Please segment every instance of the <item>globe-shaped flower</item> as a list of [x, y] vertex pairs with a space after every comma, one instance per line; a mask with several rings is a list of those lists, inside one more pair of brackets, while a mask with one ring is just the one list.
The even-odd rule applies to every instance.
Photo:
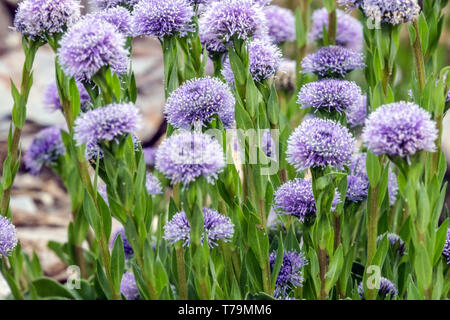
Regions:
[[296, 37], [295, 16], [291, 10], [274, 5], [264, 7], [264, 11], [267, 22], [268, 30], [268, 34], [272, 41], [277, 44], [288, 42], [295, 41]]
[[112, 249], [114, 246], [114, 241], [115, 243], [117, 237], [120, 235], [123, 243], [124, 253], [126, 258], [131, 258], [134, 254], [133, 248], [126, 237], [124, 228], [122, 227], [118, 229], [117, 229], [112, 236], [109, 244], [109, 248]]
[[330, 166], [338, 168], [343, 168], [343, 166], [349, 164], [355, 145], [355, 140], [347, 128], [334, 121], [311, 117], [304, 120], [300, 126], [290, 135], [288, 142], [287, 154], [288, 156], [287, 161], [298, 170], [304, 170], [308, 168], [323, 167]]
[[347, 177], [347, 188], [346, 199], [352, 202], [359, 202], [364, 200], [367, 198], [369, 186], [369, 181], [366, 168], [366, 153], [360, 153], [352, 157], [352, 161], [349, 167], [350, 171], [349, 175]]
[[[378, 292], [378, 297], [382, 299], [386, 299], [387, 298], [392, 299], [397, 296], [398, 292], [398, 291], [393, 283], [389, 280], [381, 276], [380, 281], [380, 286]], [[358, 287], [358, 292], [360, 296], [363, 301], [365, 299], [364, 292], [364, 288], [362, 282], [361, 282]]]
[[[274, 209], [280, 214], [287, 214], [296, 216], [302, 223], [315, 217], [316, 209], [312, 186], [312, 181], [298, 178], [296, 178], [281, 185], [274, 195]], [[340, 201], [339, 192], [336, 189], [331, 208], [333, 212]]]
[[365, 66], [363, 54], [344, 47], [332, 45], [332, 46], [323, 47], [314, 53], [309, 55], [304, 58], [301, 64], [303, 73], [314, 73], [321, 77], [329, 77], [333, 78], [338, 77], [343, 77], [352, 70], [359, 69], [363, 69]]
[[74, 137], [78, 145], [86, 144], [89, 145], [95, 145], [103, 140], [108, 141], [115, 141], [123, 135], [131, 134], [135, 131], [139, 129], [140, 124], [140, 120], [139, 112], [135, 105], [131, 104], [111, 104], [104, 107], [92, 110], [80, 115], [75, 121], [75, 132]]
[[215, 139], [208, 135], [197, 132], [189, 132], [185, 131], [171, 136], [165, 139], [158, 148], [156, 159], [156, 169], [165, 174], [167, 178], [171, 179], [172, 183], [183, 183], [185, 188], [191, 182], [202, 176], [206, 178], [210, 183], [214, 183], [218, 175], [225, 166], [224, 154], [221, 146]]
[[356, 103], [355, 103], [348, 107], [345, 111], [346, 116], [348, 125], [352, 128], [364, 125], [364, 123], [367, 117], [367, 95], [364, 94], [362, 100], [360, 104]]
[[123, 296], [128, 300], [137, 300], [140, 298], [140, 294], [137, 286], [135, 278], [133, 273], [129, 272], [128, 272], [124, 274], [123, 274], [120, 287], [120, 291]]
[[139, 2], [139, 0], [95, 0], [95, 2], [98, 8], [102, 9], [106, 9], [118, 6], [122, 6], [130, 9], [134, 7], [133, 6]]
[[[273, 76], [281, 64], [281, 52], [278, 47], [264, 40], [252, 40], [248, 46], [249, 58], [249, 69], [254, 81], [261, 82]], [[234, 85], [234, 75], [230, 63], [229, 58], [227, 58], [222, 69], [222, 74], [227, 82]]]
[[38, 132], [33, 139], [31, 144], [25, 153], [24, 158], [24, 162], [25, 166], [32, 174], [37, 175], [43, 166], [52, 166], [56, 164], [58, 157], [65, 154], [65, 148], [61, 136], [60, 128], [56, 126], [52, 126], [44, 129]]
[[132, 36], [133, 32], [132, 33], [131, 14], [126, 8], [119, 6], [108, 8], [104, 10], [95, 12], [88, 16], [94, 17], [107, 22], [116, 27], [116, 30], [126, 36]]
[[[204, 228], [204, 234], [201, 239], [202, 244], [206, 235], [207, 244], [211, 247], [217, 246], [220, 240], [227, 242], [230, 241], [234, 233], [234, 226], [230, 218], [220, 214], [216, 211], [205, 207], [203, 208]], [[179, 241], [183, 241], [183, 246], [190, 246], [190, 225], [184, 211], [175, 214], [172, 218], [164, 227], [164, 238], [170, 243], [175, 243]]]
[[154, 195], [161, 194], [162, 192], [162, 187], [160, 182], [159, 179], [152, 174], [151, 173], [147, 173], [146, 176], [146, 188], [149, 195]]
[[[302, 253], [293, 250], [291, 251], [285, 251], [283, 257], [283, 261], [279, 272], [277, 278], [275, 285], [275, 289], [274, 294], [275, 297], [286, 297], [289, 293], [289, 291], [298, 287], [302, 286], [304, 279], [302, 275], [302, 268], [307, 264], [307, 260]], [[271, 272], [273, 270], [277, 256], [277, 252], [272, 252], [269, 257]]]
[[167, 36], [184, 36], [188, 31], [193, 31], [192, 20], [194, 13], [193, 8], [187, 0], [167, 0], [163, 1], [159, 0], [141, 0], [134, 8], [132, 22], [135, 36], [155, 36], [161, 39]]
[[14, 21], [14, 25], [15, 29], [25, 36], [32, 38], [45, 38], [45, 37], [64, 32], [66, 28], [71, 26], [80, 19], [80, 0], [25, 0], [20, 2], [19, 2]]
[[183, 129], [189, 129], [197, 125], [205, 126], [217, 116], [222, 122], [225, 128], [231, 128], [234, 124], [234, 109], [235, 99], [228, 85], [227, 85], [218, 78], [206, 77], [186, 81], [183, 85], [171, 93], [167, 101], [164, 112], [168, 122], [176, 128]]
[[157, 149], [153, 147], [146, 147], [148, 148], [143, 148], [142, 151], [144, 154], [144, 159], [147, 166], [153, 166], [155, 165], [156, 157], [156, 153]]
[[442, 253], [446, 259], [447, 260], [447, 264], [450, 264], [450, 228], [448, 228], [447, 233], [446, 241], [444, 246], [443, 253]]
[[301, 108], [312, 108], [315, 112], [319, 111], [336, 112], [340, 113], [350, 108], [355, 104], [360, 105], [363, 103], [363, 96], [360, 87], [355, 82], [337, 79], [323, 79], [318, 81], [308, 83], [301, 88], [298, 94], [297, 102]]
[[199, 34], [202, 43], [211, 54], [222, 53], [226, 51], [226, 45], [230, 45], [233, 37], [243, 40], [261, 38], [267, 34], [266, 22], [265, 15], [261, 6], [255, 5], [252, 0], [224, 0], [212, 2], [208, 7], [199, 20]]
[[361, 6], [364, 12], [367, 17], [374, 20], [374, 22], [380, 22], [395, 25], [406, 23], [415, 20], [419, 15], [421, 9], [416, 0], [398, 0], [394, 1], [390, 0], [364, 0]]
[[[337, 10], [337, 22], [336, 45], [343, 46], [356, 51], [360, 51], [363, 46], [363, 31], [362, 24], [356, 19], [340, 10]], [[312, 16], [312, 28], [309, 34], [309, 42], [317, 41], [323, 39], [323, 29], [328, 30], [329, 16], [326, 8], [315, 10]]]
[[436, 148], [435, 141], [437, 138], [437, 131], [435, 122], [431, 118], [430, 113], [413, 103], [402, 101], [381, 106], [369, 115], [363, 130], [362, 138], [369, 150], [376, 155], [386, 154], [392, 156], [409, 157], [422, 150], [433, 152]]
[[16, 230], [15, 226], [6, 218], [0, 215], [0, 256], [4, 257], [8, 257], [11, 253], [11, 252], [16, 246], [18, 242]]
[[406, 245], [404, 241], [402, 240], [400, 236], [394, 233], [389, 233], [387, 234], [378, 236], [376, 241], [380, 242], [385, 238], [383, 237], [387, 237], [391, 248], [401, 257], [402, 256], [406, 253]]
[[92, 17], [83, 19], [68, 30], [61, 40], [58, 52], [58, 58], [64, 72], [70, 77], [74, 77], [78, 80], [89, 80], [93, 76], [103, 67], [110, 67], [112, 71], [121, 74], [127, 72], [128, 62], [128, 53], [125, 47], [125, 36], [117, 31], [116, 27], [104, 21]]
[[[45, 106], [49, 108], [50, 110], [55, 111], [62, 110], [62, 107], [56, 83], [52, 82], [54, 83], [49, 84], [45, 90], [43, 102]], [[90, 101], [90, 97], [83, 85], [79, 82], [77, 82], [77, 87], [79, 92], [80, 98], [80, 105], [82, 111], [87, 111], [89, 107]]]

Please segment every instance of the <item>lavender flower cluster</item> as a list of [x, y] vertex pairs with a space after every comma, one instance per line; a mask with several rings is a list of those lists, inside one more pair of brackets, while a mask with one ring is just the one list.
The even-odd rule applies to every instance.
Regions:
[[16, 246], [18, 242], [16, 230], [14, 225], [6, 218], [0, 215], [0, 257], [8, 257]]

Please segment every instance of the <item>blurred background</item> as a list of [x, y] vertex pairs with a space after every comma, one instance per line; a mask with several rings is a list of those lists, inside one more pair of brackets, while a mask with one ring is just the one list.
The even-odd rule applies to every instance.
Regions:
[[[11, 201], [14, 219], [22, 246], [26, 252], [36, 251], [42, 263], [45, 274], [59, 280], [66, 278], [66, 267], [47, 247], [48, 240], [53, 240], [61, 242], [66, 241], [67, 226], [70, 220], [70, 203], [63, 185], [49, 169], [45, 170], [37, 177], [30, 175], [21, 168], [14, 184]], [[148, 38], [139, 38], [134, 40], [133, 51], [133, 68], [136, 74], [138, 89], [138, 105], [142, 111], [145, 123], [138, 135], [145, 147], [153, 145], [159, 140], [164, 102], [163, 80], [163, 62], [159, 40]], [[12, 99], [10, 93], [10, 77], [15, 83], [20, 83], [21, 70], [24, 59], [22, 51], [20, 35], [11, 30], [12, 23], [18, 0], [0, 0], [0, 160], [2, 164], [7, 152], [7, 138], [11, 117]], [[27, 122], [25, 126], [22, 141], [23, 150], [29, 145], [34, 134], [46, 126], [64, 123], [62, 115], [58, 112], [52, 112], [43, 105], [43, 93], [47, 85], [55, 81], [54, 68], [54, 54], [47, 45], [38, 51], [34, 66], [34, 84], [30, 94], [27, 110]], [[403, 28], [402, 45], [399, 56], [400, 69], [398, 83], [403, 99], [407, 99], [408, 88], [414, 61], [408, 39], [407, 28]], [[450, 65], [450, 20], [447, 14], [438, 59], [440, 66]], [[443, 146], [448, 160], [450, 160], [450, 117], [447, 115], [444, 126]], [[285, 7], [295, 8], [300, 0], [276, 0], [272, 3]], [[95, 9], [91, 0], [82, 0], [84, 13]], [[0, 278], [0, 298], [5, 295], [7, 288], [4, 282]], [[314, 9], [322, 6], [322, 0], [312, 0]], [[356, 81], [361, 85], [362, 74], [355, 74]], [[288, 46], [285, 50], [288, 56], [293, 51]], [[446, 204], [450, 204], [449, 196]]]

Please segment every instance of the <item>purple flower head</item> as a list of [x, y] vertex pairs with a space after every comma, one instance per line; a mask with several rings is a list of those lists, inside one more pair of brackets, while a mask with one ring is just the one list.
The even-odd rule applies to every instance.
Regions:
[[[232, 223], [230, 218], [220, 214], [215, 210], [204, 207], [203, 209], [204, 227], [204, 234], [201, 239], [201, 243], [203, 243], [206, 234], [206, 240], [210, 248], [218, 245], [218, 241], [222, 240], [226, 242], [230, 241], [234, 233], [234, 224]], [[173, 244], [179, 241], [183, 241], [183, 246], [190, 246], [190, 234], [191, 232], [189, 223], [186, 215], [184, 211], [175, 214], [172, 219], [164, 227], [164, 237], [169, 243]]]
[[80, 0], [25, 0], [20, 2], [19, 2], [14, 21], [14, 28], [23, 35], [32, 38], [44, 38], [47, 36], [52, 36], [53, 34], [62, 33], [69, 27], [76, 23], [80, 18]]
[[207, 126], [207, 124], [213, 120], [216, 115], [223, 123], [225, 128], [231, 128], [234, 124], [234, 109], [235, 99], [228, 85], [217, 78], [205, 77], [186, 81], [183, 85], [171, 93], [167, 101], [164, 112], [167, 120], [174, 127], [180, 129], [188, 129], [192, 128], [197, 124], [203, 126]]
[[6, 218], [0, 215], [0, 256], [7, 257], [11, 254], [11, 252], [16, 246], [18, 242], [16, 230], [15, 226]]
[[352, 128], [364, 125], [367, 115], [367, 95], [364, 94], [362, 100], [360, 104], [356, 103], [355, 103], [348, 107], [345, 111], [348, 125]]
[[109, 248], [112, 250], [115, 241], [119, 234], [120, 234], [123, 244], [125, 257], [128, 259], [134, 255], [134, 252], [132, 247], [126, 237], [124, 228], [120, 227], [122, 228], [120, 228], [116, 230], [111, 238], [109, 245]]
[[361, 7], [364, 0], [337, 0], [337, 3], [342, 6], [344, 6], [348, 9], [356, 9]]
[[128, 272], [123, 274], [120, 287], [120, 291], [123, 296], [128, 300], [137, 300], [140, 298], [140, 294], [138, 289], [134, 275], [132, 272]]
[[139, 129], [140, 121], [139, 111], [134, 104], [128, 103], [130, 104], [111, 104], [97, 109], [91, 110], [79, 116], [75, 121], [75, 132], [74, 137], [78, 145], [86, 144], [89, 146], [95, 145], [104, 140], [109, 141], [115, 141], [123, 135], [131, 134], [135, 131]]
[[404, 255], [406, 252], [406, 245], [404, 241], [400, 238], [400, 236], [394, 233], [389, 233], [387, 234], [378, 236], [377, 241], [380, 242], [384, 239], [385, 235], [387, 237], [391, 248], [395, 250], [395, 251], [400, 257]]
[[[302, 286], [304, 279], [302, 275], [302, 269], [307, 263], [306, 259], [302, 253], [293, 250], [291, 251], [285, 251], [283, 257], [283, 261], [279, 272], [277, 278], [275, 286], [274, 297], [285, 297], [288, 295], [289, 291], [298, 287]], [[273, 271], [273, 269], [277, 256], [277, 252], [272, 252], [269, 257], [271, 270]]]
[[88, 80], [98, 72], [103, 67], [109, 66], [113, 72], [120, 74], [127, 72], [128, 62], [128, 53], [125, 47], [125, 37], [117, 31], [115, 27], [109, 23], [93, 17], [83, 19], [68, 30], [61, 40], [57, 55], [63, 71], [69, 76], [74, 77], [78, 80]]
[[210, 4], [199, 20], [199, 34], [202, 43], [211, 54], [221, 53], [226, 52], [226, 45], [230, 45], [233, 37], [243, 40], [261, 38], [267, 35], [266, 21], [263, 9], [260, 5], [254, 5], [252, 0], [222, 0], [213, 2]]
[[301, 64], [303, 69], [302, 73], [314, 73], [321, 77], [343, 77], [352, 70], [359, 69], [363, 69], [365, 66], [363, 54], [344, 47], [331, 45], [333, 46], [322, 47], [314, 53], [309, 55], [304, 58]]
[[156, 159], [156, 169], [165, 174], [167, 178], [171, 179], [172, 183], [183, 183], [185, 188], [191, 182], [202, 176], [206, 178], [208, 182], [213, 183], [217, 178], [219, 173], [223, 170], [225, 163], [223, 150], [220, 144], [211, 136], [197, 132], [192, 132], [187, 131], [175, 134], [165, 139], [158, 148]]
[[114, 8], [112, 7], [122, 6], [132, 10], [133, 6], [139, 2], [139, 0], [95, 0], [95, 2], [98, 8], [103, 9]]
[[389, 167], [388, 178], [388, 186], [389, 202], [391, 206], [394, 205], [397, 199], [398, 189], [399, 189], [398, 184], [397, 177], [395, 173]]
[[193, 8], [187, 0], [167, 0], [163, 1], [159, 0], [141, 0], [134, 8], [132, 23], [135, 36], [155, 36], [161, 39], [167, 36], [183, 36], [187, 34], [187, 32], [193, 31], [192, 20], [194, 13]]
[[369, 150], [376, 155], [386, 154], [392, 156], [408, 157], [413, 155], [417, 152], [423, 150], [434, 152], [436, 148], [435, 142], [437, 135], [436, 123], [431, 118], [430, 113], [413, 103], [402, 101], [381, 106], [371, 113], [366, 121], [362, 134], [362, 138]]
[[337, 79], [324, 79], [317, 81], [308, 83], [301, 88], [298, 94], [297, 104], [299, 104], [301, 108], [312, 108], [315, 112], [319, 111], [336, 112], [340, 113], [350, 108], [355, 104], [360, 105], [363, 103], [363, 96], [360, 87], [355, 82]]
[[153, 147], [149, 147], [147, 148], [143, 148], [142, 150], [144, 154], [144, 159], [147, 166], [155, 166], [156, 156], [157, 149]]
[[265, 6], [269, 5], [272, 1], [273, 0], [252, 0], [252, 2], [256, 5]]
[[150, 173], [147, 173], [146, 176], [146, 188], [149, 195], [154, 195], [161, 194], [162, 192], [162, 187], [160, 182], [157, 177]]
[[355, 145], [355, 140], [349, 130], [335, 121], [311, 117], [304, 120], [300, 126], [289, 136], [287, 152], [288, 157], [287, 161], [299, 171], [309, 168], [331, 166], [340, 169], [349, 164]]
[[[274, 195], [274, 209], [280, 214], [295, 215], [302, 223], [315, 217], [316, 209], [312, 186], [312, 181], [298, 178], [287, 182], [280, 186]], [[336, 207], [340, 202], [340, 196], [337, 190], [335, 192], [335, 196], [332, 203], [332, 211], [334, 211]]]
[[[343, 10], [337, 10], [337, 25], [336, 44], [342, 46], [358, 51], [362, 50], [363, 44], [363, 30], [362, 25], [358, 20], [342, 11]], [[309, 34], [309, 41], [311, 42], [321, 40], [323, 39], [323, 29], [327, 30], [329, 21], [328, 12], [326, 8], [315, 10], [312, 16], [312, 28]]]
[[[53, 82], [53, 83], [49, 84], [46, 89], [44, 93], [44, 97], [43, 102], [50, 110], [55, 111], [62, 110], [62, 107], [58, 91], [57, 84]], [[77, 86], [80, 96], [80, 100], [81, 110], [85, 112], [89, 109], [90, 101], [90, 97], [83, 85], [79, 82], [77, 82]]]
[[[281, 64], [281, 51], [277, 46], [270, 43], [265, 40], [257, 40], [257, 39], [250, 42], [248, 47], [249, 55], [249, 70], [255, 82], [260, 82], [273, 76]], [[222, 74], [227, 82], [234, 85], [234, 76], [228, 56], [222, 70]]]
[[[382, 299], [386, 299], [387, 298], [392, 299], [397, 296], [398, 292], [394, 284], [389, 280], [383, 277], [380, 277], [380, 286], [378, 292], [378, 297]], [[363, 301], [365, 299], [364, 292], [363, 283], [361, 282], [358, 287], [358, 292], [360, 296]]]
[[88, 16], [93, 17], [102, 20], [100, 21], [105, 21], [116, 27], [116, 30], [126, 36], [132, 36], [131, 14], [126, 8], [119, 6], [116, 7], [108, 8], [104, 10], [92, 13]]
[[442, 253], [446, 259], [447, 260], [447, 264], [450, 264], [450, 226], [447, 231], [446, 241], [443, 249], [443, 253]]
[[296, 37], [295, 20], [295, 16], [291, 10], [274, 5], [264, 7], [264, 11], [267, 22], [268, 30], [268, 34], [272, 41], [277, 44], [288, 42], [295, 41]]
[[353, 156], [352, 161], [349, 167], [350, 171], [349, 175], [347, 177], [347, 188], [346, 199], [353, 202], [359, 202], [365, 200], [367, 197], [369, 186], [369, 181], [366, 168], [366, 153], [360, 153]]
[[25, 153], [24, 160], [25, 167], [34, 175], [38, 174], [43, 166], [51, 166], [56, 164], [58, 157], [65, 154], [65, 148], [61, 136], [60, 128], [56, 126], [52, 126], [44, 129], [38, 132], [33, 139], [31, 144]]
[[419, 16], [421, 9], [416, 0], [394, 0], [396, 1], [388, 0], [364, 0], [361, 6], [366, 16], [371, 19], [375, 22], [379, 22], [384, 23], [395, 25], [411, 22]]

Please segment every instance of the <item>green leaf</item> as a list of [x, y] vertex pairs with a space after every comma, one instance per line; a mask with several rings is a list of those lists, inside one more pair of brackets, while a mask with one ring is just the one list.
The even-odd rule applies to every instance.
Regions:
[[376, 186], [378, 183], [380, 179], [381, 175], [381, 167], [380, 162], [378, 156], [375, 155], [369, 151], [368, 150], [367, 155], [366, 162], [367, 172], [371, 186]]
[[124, 247], [121, 235], [119, 234], [115, 239], [113, 248], [111, 256], [111, 276], [112, 276], [115, 288], [115, 291], [120, 291], [120, 286], [121, 280], [123, 275], [125, 266], [125, 262]]
[[332, 257], [329, 265], [328, 270], [325, 276], [325, 291], [328, 292], [330, 291], [337, 281], [341, 273], [343, 265], [343, 254], [342, 243], [335, 252]]
[[278, 277], [279, 272], [281, 268], [283, 261], [284, 254], [283, 241], [278, 241], [278, 246], [276, 259], [274, 264], [272, 268], [272, 288], [275, 288], [276, 281]]
[[272, 125], [276, 125], [278, 124], [279, 116], [279, 111], [280, 113], [278, 102], [278, 95], [276, 91], [275, 87], [272, 83], [269, 99], [267, 103], [267, 113], [269, 120]]
[[42, 298], [51, 297], [61, 297], [71, 299], [76, 299], [74, 295], [66, 288], [62, 285], [54, 280], [50, 278], [40, 278], [33, 281], [32, 284], [36, 290], [37, 294]]
[[414, 265], [415, 273], [416, 273], [419, 287], [423, 288], [425, 290], [430, 289], [432, 281], [433, 270], [428, 253], [422, 243], [417, 249], [417, 253]]

